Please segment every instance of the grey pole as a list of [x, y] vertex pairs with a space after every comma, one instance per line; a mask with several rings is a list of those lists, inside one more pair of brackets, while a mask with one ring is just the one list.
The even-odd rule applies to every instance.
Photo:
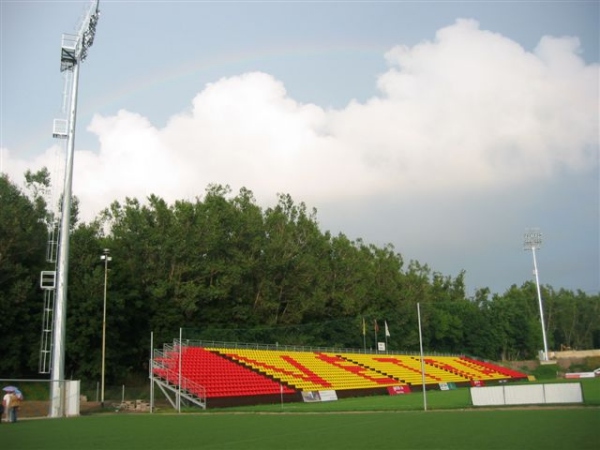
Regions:
[[51, 398], [50, 417], [60, 417], [64, 415], [64, 390], [62, 384], [64, 380], [64, 375], [66, 324], [70, 231], [73, 165], [77, 107], [77, 100], [80, 63], [85, 60], [88, 48], [92, 45], [99, 15], [98, 0], [95, 0], [90, 9], [77, 36], [74, 37], [75, 43], [74, 47], [63, 45], [61, 52], [61, 71], [68, 70], [73, 70], [73, 77], [68, 128], [66, 164], [62, 203], [60, 239], [59, 244], [57, 271], [57, 284], [54, 321], [51, 380]]
[[69, 123], [66, 165], [62, 204], [61, 226], [58, 257], [56, 302], [55, 304], [53, 345], [52, 350], [51, 391], [51, 417], [60, 417], [64, 416], [63, 405], [63, 390], [61, 384], [64, 379], [64, 343], [66, 335], [66, 318], [68, 271], [68, 261], [70, 242], [69, 235], [70, 231], [71, 191], [72, 187], [74, 144], [78, 82], [79, 74], [79, 65], [75, 64], [73, 71], [73, 77]]
[[524, 237], [524, 246], [526, 250], [531, 250], [532, 252], [537, 293], [540, 316], [544, 349], [543, 361], [548, 361], [548, 349], [546, 331], [543, 309], [543, 305], [536, 257], [536, 249], [541, 248], [542, 238], [542, 232], [537, 228], [531, 228], [526, 231]]
[[105, 365], [106, 343], [106, 323], [107, 301], [107, 288], [108, 262], [112, 260], [112, 257], [108, 256], [109, 254], [109, 249], [104, 249], [104, 253], [101, 257], [102, 260], [104, 260], [104, 285], [103, 308], [102, 336], [102, 351], [101, 374], [101, 407], [104, 408], [105, 380]]
[[421, 369], [422, 380], [423, 398], [423, 403], [424, 411], [427, 411], [426, 382], [425, 371], [425, 367], [423, 347], [422, 333], [421, 320], [420, 307], [420, 303], [417, 303], [418, 321], [419, 335], [420, 347]]

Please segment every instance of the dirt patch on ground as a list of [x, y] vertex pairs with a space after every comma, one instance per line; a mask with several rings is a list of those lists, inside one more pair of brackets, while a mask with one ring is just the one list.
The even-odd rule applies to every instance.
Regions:
[[[18, 417], [23, 419], [48, 417], [50, 410], [50, 401], [24, 401], [19, 408]], [[100, 402], [80, 402], [80, 414], [84, 415], [102, 411], [102, 408]]]

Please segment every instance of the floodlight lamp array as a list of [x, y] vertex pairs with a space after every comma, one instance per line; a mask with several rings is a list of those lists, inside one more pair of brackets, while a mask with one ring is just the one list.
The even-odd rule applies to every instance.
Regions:
[[93, 44], [97, 25], [99, 18], [100, 12], [96, 6], [96, 10], [92, 13], [90, 15], [87, 22], [87, 26], [84, 31], [80, 35], [80, 46], [79, 61], [83, 62], [86, 59], [88, 50]]
[[533, 248], [540, 248], [542, 241], [542, 234], [539, 228], [527, 229], [524, 235], [524, 246], [525, 250], [529, 250]]

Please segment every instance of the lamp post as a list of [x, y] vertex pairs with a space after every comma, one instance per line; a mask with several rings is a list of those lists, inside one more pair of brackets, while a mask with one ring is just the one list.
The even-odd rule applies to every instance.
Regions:
[[544, 318], [542, 301], [536, 257], [536, 253], [535, 252], [536, 248], [540, 248], [542, 241], [542, 232], [537, 228], [530, 228], [532, 229], [527, 229], [524, 235], [524, 246], [525, 250], [531, 250], [533, 256], [534, 272], [536, 284], [538, 301], [539, 305], [540, 317], [542, 331], [544, 350], [543, 360], [548, 362], [548, 349]]
[[108, 262], [112, 260], [112, 257], [109, 256], [109, 249], [104, 249], [104, 254], [100, 257], [104, 262], [104, 285], [103, 308], [102, 338], [102, 352], [101, 375], [101, 403], [102, 409], [104, 406], [105, 377], [105, 359], [106, 337], [106, 323], [107, 289]]

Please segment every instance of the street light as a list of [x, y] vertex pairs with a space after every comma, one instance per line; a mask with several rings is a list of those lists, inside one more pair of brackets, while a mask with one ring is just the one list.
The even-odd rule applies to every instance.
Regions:
[[112, 260], [112, 257], [109, 256], [110, 250], [105, 248], [103, 254], [100, 259], [104, 261], [104, 282], [103, 313], [102, 336], [102, 352], [101, 375], [101, 403], [102, 409], [104, 406], [105, 376], [105, 365], [106, 331], [106, 316], [107, 294], [107, 282], [108, 266], [108, 262]]
[[540, 248], [542, 241], [542, 232], [537, 228], [530, 228], [532, 229], [527, 229], [524, 235], [524, 249], [532, 251], [534, 267], [534, 272], [536, 284], [542, 331], [544, 350], [543, 360], [548, 362], [548, 349], [545, 326], [542, 301], [536, 257], [536, 253], [535, 252], [536, 248]]

